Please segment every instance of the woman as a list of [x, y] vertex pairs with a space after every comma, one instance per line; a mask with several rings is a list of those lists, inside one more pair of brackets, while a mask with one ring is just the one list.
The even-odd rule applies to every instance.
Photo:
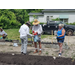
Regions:
[[32, 29], [34, 37], [34, 43], [35, 49], [34, 53], [37, 53], [38, 52], [37, 45], [37, 41], [39, 45], [39, 55], [40, 55], [42, 51], [41, 50], [41, 34], [43, 30], [42, 31], [42, 26], [38, 23], [40, 23], [36, 18], [33, 23], [34, 27], [33, 25]]
[[59, 24], [59, 28], [57, 32], [57, 40], [59, 47], [60, 52], [59, 50], [59, 56], [61, 56], [62, 48], [65, 37], [65, 31], [63, 27], [64, 25], [63, 24]]
[[7, 33], [1, 28], [0, 27], [0, 32], [1, 40], [2, 38], [5, 39], [7, 37]]

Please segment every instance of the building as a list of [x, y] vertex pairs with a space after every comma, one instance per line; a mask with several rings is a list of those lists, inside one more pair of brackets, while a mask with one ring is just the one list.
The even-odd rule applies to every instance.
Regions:
[[49, 20], [55, 19], [58, 18], [62, 21], [66, 23], [71, 23], [75, 22], [75, 9], [44, 9], [44, 11], [43, 9], [41, 13], [29, 13], [29, 19], [31, 23], [35, 18], [39, 20], [41, 22], [45, 23]]

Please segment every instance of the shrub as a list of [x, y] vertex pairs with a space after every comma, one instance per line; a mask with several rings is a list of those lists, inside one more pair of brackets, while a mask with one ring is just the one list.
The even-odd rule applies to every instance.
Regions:
[[71, 23], [65, 23], [68, 25], [75, 25], [75, 22]]
[[60, 21], [60, 19], [58, 18], [54, 19], [51, 20], [55, 21]]

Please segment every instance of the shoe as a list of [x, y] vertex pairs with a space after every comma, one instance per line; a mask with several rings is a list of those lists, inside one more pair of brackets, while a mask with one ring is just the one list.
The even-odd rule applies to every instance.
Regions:
[[23, 54], [23, 52], [20, 53]]
[[28, 55], [28, 53], [23, 53], [24, 55]]
[[61, 56], [61, 53], [59, 53], [59, 56]]
[[43, 51], [39, 51], [39, 56], [42, 52]]
[[39, 50], [35, 50], [34, 53], [37, 53], [38, 51]]
[[28, 55], [25, 53], [23, 53], [23, 55]]

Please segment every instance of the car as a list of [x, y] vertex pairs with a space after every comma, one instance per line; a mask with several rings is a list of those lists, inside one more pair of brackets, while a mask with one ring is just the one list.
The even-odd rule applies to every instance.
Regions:
[[61, 21], [48, 21], [47, 24], [43, 25], [42, 26], [43, 30], [43, 34], [48, 33], [48, 34], [52, 34], [52, 29], [53, 31], [53, 35], [55, 30], [57, 31], [58, 29], [58, 25], [60, 24], [64, 24], [64, 28], [66, 32], [67, 35], [71, 35], [72, 36], [75, 30], [75, 26], [73, 25], [68, 25]]

